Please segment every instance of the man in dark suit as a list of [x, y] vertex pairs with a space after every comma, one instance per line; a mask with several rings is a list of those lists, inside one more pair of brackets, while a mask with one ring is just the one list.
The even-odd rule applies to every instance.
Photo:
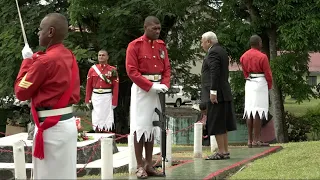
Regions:
[[233, 104], [232, 99], [233, 99], [229, 82], [228, 83], [229, 72], [228, 68], [229, 64], [229, 60], [228, 55], [225, 49], [219, 45], [217, 37], [212, 31], [204, 33], [202, 36], [201, 43], [202, 47], [207, 53], [204, 59], [201, 72], [202, 74], [201, 83], [202, 87], [201, 98], [202, 103], [207, 103], [207, 122], [206, 126], [208, 135], [215, 135], [216, 140], [218, 145], [218, 152], [206, 158], [208, 160], [212, 160], [229, 159], [228, 142], [227, 132], [230, 131], [236, 130], [236, 124], [235, 113]]

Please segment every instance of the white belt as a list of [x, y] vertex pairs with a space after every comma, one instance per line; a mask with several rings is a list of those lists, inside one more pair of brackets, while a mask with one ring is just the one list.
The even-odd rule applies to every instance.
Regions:
[[142, 75], [142, 76], [151, 81], [160, 81], [162, 77], [160, 74], [156, 74], [154, 75]]
[[262, 74], [251, 74], [248, 76], [253, 77], [264, 77], [266, 75]]
[[63, 108], [58, 109], [48, 110], [37, 111], [39, 112], [37, 112], [39, 117], [44, 117], [55, 116], [62, 115], [66, 114], [73, 113], [73, 107], [71, 106]]
[[93, 92], [96, 93], [111, 93], [112, 91], [112, 89], [93, 89]]

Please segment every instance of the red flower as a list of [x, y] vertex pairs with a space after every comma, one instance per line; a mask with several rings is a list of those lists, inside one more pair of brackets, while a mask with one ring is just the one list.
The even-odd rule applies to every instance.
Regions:
[[79, 131], [82, 127], [81, 126], [81, 118], [76, 118], [76, 126]]

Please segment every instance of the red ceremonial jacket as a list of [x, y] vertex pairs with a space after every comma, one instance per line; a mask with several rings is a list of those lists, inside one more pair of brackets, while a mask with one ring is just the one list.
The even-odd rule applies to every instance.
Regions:
[[271, 89], [272, 87], [272, 75], [271, 70], [269, 64], [268, 58], [265, 54], [261, 52], [257, 49], [251, 48], [251, 49], [247, 51], [241, 56], [240, 60], [245, 78], [248, 78], [250, 73], [264, 73], [266, 80], [268, 84], [268, 89]]
[[[98, 64], [96, 65], [100, 72], [105, 75], [109, 82], [105, 82], [96, 72], [92, 67], [89, 69], [87, 77], [86, 92], [86, 96], [85, 101], [87, 104], [91, 100], [92, 92], [93, 94], [93, 89], [107, 89], [111, 88], [112, 90], [112, 104], [113, 106], [117, 106], [118, 102], [119, 84], [119, 80], [118, 75], [116, 71], [116, 67], [111, 66], [107, 64]], [[116, 72], [114, 77], [112, 72]]]
[[[35, 53], [32, 58], [27, 59], [23, 60], [16, 80], [14, 84], [14, 88], [15, 92], [17, 98], [22, 101], [31, 99], [36, 107], [51, 107], [55, 106], [62, 95], [70, 86], [72, 65], [73, 63], [73, 55], [69, 49], [65, 48], [63, 44], [57, 44], [48, 48], [45, 53], [41, 52]], [[80, 85], [79, 70], [76, 66], [77, 74], [74, 86], [72, 95], [69, 101], [69, 104], [75, 104], [79, 102], [80, 98]]]
[[145, 34], [129, 43], [126, 53], [126, 70], [129, 77], [134, 83], [142, 89], [148, 92], [152, 86], [153, 83], [141, 75], [148, 74], [161, 74], [162, 77], [161, 84], [165, 84], [169, 89], [170, 85], [170, 64], [167, 49], [165, 43], [161, 40], [157, 40], [151, 41], [153, 40], [148, 39]]

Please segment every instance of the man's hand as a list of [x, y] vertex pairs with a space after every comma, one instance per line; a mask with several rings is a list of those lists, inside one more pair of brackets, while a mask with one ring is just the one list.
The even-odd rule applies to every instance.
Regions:
[[217, 97], [217, 95], [210, 94], [210, 101], [214, 104], [218, 104]]
[[158, 84], [154, 83], [151, 88], [153, 90], [154, 90], [159, 93], [161, 92], [166, 93], [164, 92], [168, 91], [168, 87], [166, 85], [162, 84]]
[[22, 53], [23, 59], [31, 58], [33, 54], [32, 50], [31, 49], [28, 44], [25, 44], [24, 49], [23, 47]]

